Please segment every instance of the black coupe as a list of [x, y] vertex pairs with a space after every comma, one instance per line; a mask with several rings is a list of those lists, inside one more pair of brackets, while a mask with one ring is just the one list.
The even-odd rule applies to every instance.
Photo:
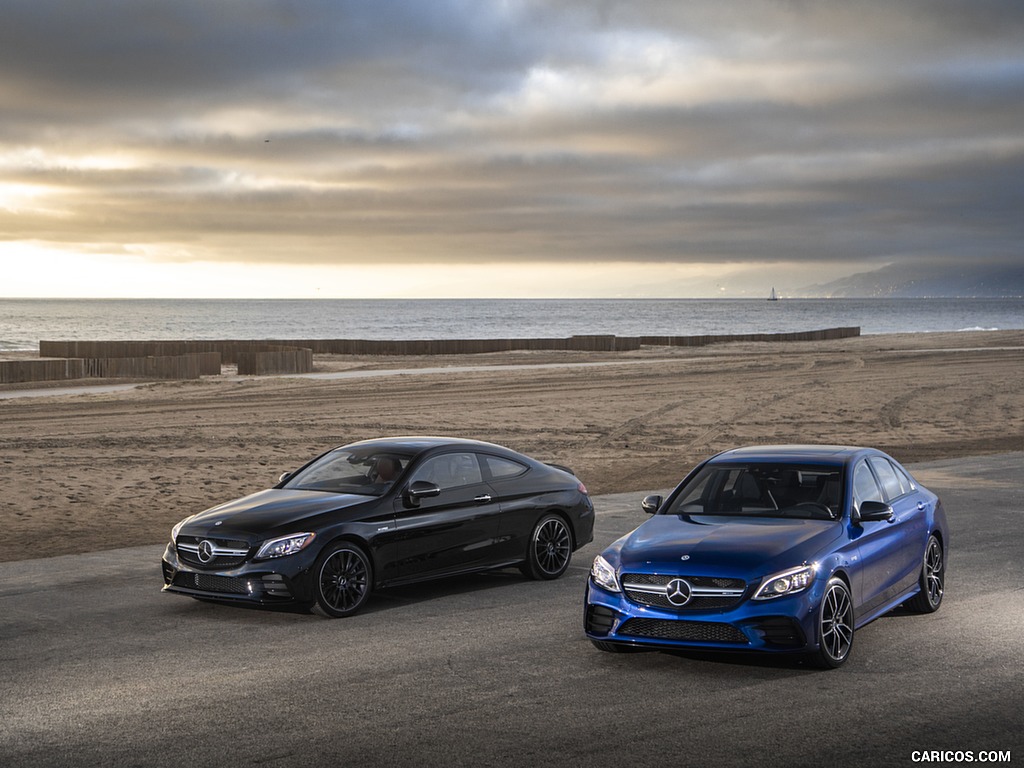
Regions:
[[572, 552], [591, 541], [595, 514], [585, 486], [567, 468], [545, 464], [501, 446], [477, 441], [431, 437], [402, 437], [359, 442], [330, 450], [296, 471], [283, 475], [277, 486], [203, 511], [176, 524], [163, 557], [164, 590], [208, 600], [272, 604], [295, 603], [312, 607], [330, 617], [349, 616], [361, 608], [373, 589], [463, 573], [516, 565], [530, 578], [557, 579], [568, 567]]

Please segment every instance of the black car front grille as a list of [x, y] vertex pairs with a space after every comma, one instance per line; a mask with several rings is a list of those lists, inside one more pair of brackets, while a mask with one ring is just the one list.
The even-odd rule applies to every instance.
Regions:
[[741, 644], [748, 644], [748, 639], [741, 631], [729, 624], [680, 620], [632, 618], [627, 621], [618, 629], [617, 634], [622, 636], [668, 640]]
[[229, 594], [250, 594], [248, 580], [210, 574], [181, 571], [176, 574], [173, 581], [174, 586], [202, 591]]
[[[622, 576], [623, 589], [627, 598], [634, 603], [663, 609], [683, 611], [716, 610], [720, 611], [732, 608], [741, 601], [747, 584], [741, 579], [718, 577], [661, 575], [657, 574], [627, 573]], [[665, 590], [672, 581], [680, 578], [685, 580], [693, 590], [693, 594], [684, 605], [676, 605], [669, 600]]]
[[[182, 561], [194, 567], [212, 569], [221, 569], [238, 566], [245, 562], [249, 554], [250, 546], [247, 542], [238, 540], [218, 539], [209, 539], [191, 536], [179, 536], [176, 545], [177, 554]], [[208, 542], [208, 546], [203, 549], [203, 542]]]

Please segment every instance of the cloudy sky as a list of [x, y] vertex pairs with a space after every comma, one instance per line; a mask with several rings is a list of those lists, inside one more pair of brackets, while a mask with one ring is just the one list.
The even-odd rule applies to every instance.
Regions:
[[1019, 0], [771, 1], [516, 0], [5, 0], [0, 39], [0, 296], [759, 296], [887, 267], [927, 270], [1024, 264], [1024, 5]]

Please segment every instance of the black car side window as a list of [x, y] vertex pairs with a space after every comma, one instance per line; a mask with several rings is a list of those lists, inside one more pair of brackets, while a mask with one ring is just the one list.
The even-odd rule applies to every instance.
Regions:
[[878, 485], [866, 462], [862, 461], [855, 467], [853, 478], [853, 485], [854, 499], [858, 507], [865, 501], [875, 501], [884, 502], [884, 498]]
[[411, 482], [421, 480], [436, 484], [442, 491], [448, 489], [482, 482], [481, 470], [475, 454], [471, 453], [452, 453], [436, 456], [426, 460], [414, 473], [410, 480]]
[[506, 479], [518, 476], [527, 471], [527, 467], [515, 461], [494, 456], [484, 455], [482, 457], [486, 465], [488, 471], [493, 479]]

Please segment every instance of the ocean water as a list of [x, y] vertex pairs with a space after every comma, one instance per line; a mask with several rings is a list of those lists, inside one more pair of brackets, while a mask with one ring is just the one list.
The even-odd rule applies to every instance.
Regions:
[[562, 338], [578, 334], [651, 335], [690, 335], [795, 332], [842, 326], [859, 326], [864, 334], [1024, 328], [1024, 298], [999, 299], [786, 299], [776, 302], [761, 300], [637, 299], [521, 300], [517, 299], [387, 300], [164, 300], [0, 299], [0, 351], [38, 351], [40, 340], [211, 339], [327, 339]]

